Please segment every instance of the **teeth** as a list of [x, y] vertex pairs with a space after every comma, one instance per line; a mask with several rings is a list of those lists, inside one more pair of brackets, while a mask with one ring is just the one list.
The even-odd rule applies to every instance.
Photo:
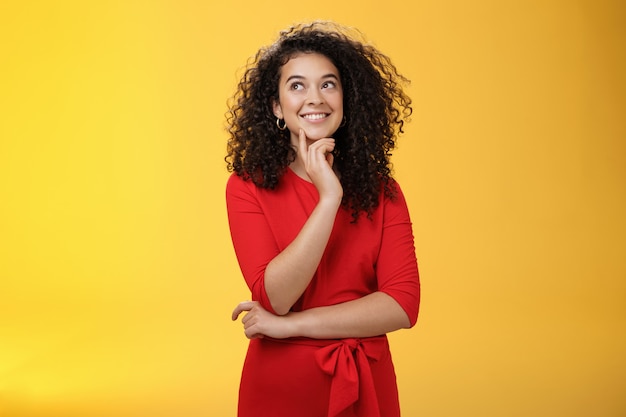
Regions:
[[322, 119], [326, 117], [326, 114], [322, 113], [318, 114], [307, 114], [303, 116], [303, 118], [311, 120], [317, 120]]

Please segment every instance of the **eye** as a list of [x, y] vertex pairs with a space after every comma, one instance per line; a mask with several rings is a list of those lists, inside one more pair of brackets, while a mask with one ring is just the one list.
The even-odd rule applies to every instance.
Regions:
[[322, 88], [334, 88], [336, 85], [336, 83], [332, 81], [327, 81], [322, 84]]
[[305, 88], [301, 82], [294, 82], [288, 87], [292, 90], [301, 90]]

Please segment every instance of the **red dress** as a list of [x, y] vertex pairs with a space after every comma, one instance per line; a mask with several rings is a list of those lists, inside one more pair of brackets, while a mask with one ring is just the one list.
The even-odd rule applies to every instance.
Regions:
[[[250, 340], [240, 386], [238, 417], [395, 417], [400, 415], [395, 374], [386, 335], [376, 337], [357, 339], [321, 340], [298, 338], [279, 340], [268, 338]], [[404, 197], [398, 184], [394, 182], [396, 196], [392, 200], [381, 193], [379, 205], [369, 219], [363, 216], [353, 224], [351, 210], [342, 207], [338, 211], [330, 238], [317, 270], [308, 287], [291, 310], [296, 311], [336, 304], [356, 299], [376, 291], [384, 292], [395, 299], [408, 315], [411, 325], [416, 323], [419, 305], [420, 287], [410, 218]], [[262, 189], [234, 174], [229, 179], [226, 192], [229, 222], [234, 248], [244, 277], [255, 300], [269, 311], [273, 311], [264, 287], [264, 271], [269, 262], [294, 240], [318, 202], [318, 192], [313, 184], [297, 176], [291, 169], [287, 169], [276, 188], [272, 190]]]

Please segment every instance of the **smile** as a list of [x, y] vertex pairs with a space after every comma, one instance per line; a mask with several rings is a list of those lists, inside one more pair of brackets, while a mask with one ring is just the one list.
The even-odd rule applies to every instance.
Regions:
[[316, 113], [312, 114], [305, 114], [301, 116], [303, 118], [309, 120], [320, 120], [325, 118], [329, 116], [329, 114], [325, 113]]

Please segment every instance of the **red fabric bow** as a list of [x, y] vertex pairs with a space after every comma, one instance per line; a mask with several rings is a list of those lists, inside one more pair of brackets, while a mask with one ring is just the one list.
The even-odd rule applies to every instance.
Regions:
[[368, 339], [344, 339], [319, 349], [316, 353], [316, 360], [324, 372], [332, 376], [328, 417], [335, 417], [354, 404], [357, 417], [380, 417], [380, 414], [376, 392], [368, 358], [374, 361], [378, 360], [386, 350], [386, 338], [370, 338]]

